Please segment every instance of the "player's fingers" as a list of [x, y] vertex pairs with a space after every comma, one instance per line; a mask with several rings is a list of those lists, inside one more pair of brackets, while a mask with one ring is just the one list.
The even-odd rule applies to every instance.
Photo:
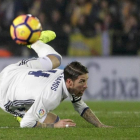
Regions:
[[76, 126], [76, 123], [69, 123], [69, 126]]
[[75, 122], [73, 120], [69, 119], [63, 119], [64, 122]]
[[70, 122], [66, 124], [65, 125], [66, 128], [71, 127], [75, 127], [76, 125], [76, 123], [70, 123]]
[[102, 125], [101, 127], [104, 128], [113, 128], [113, 126]]
[[115, 128], [112, 126], [105, 126], [105, 128]]

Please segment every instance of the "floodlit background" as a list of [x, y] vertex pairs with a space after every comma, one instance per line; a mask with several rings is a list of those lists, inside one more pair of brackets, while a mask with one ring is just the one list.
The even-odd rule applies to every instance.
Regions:
[[139, 100], [140, 98], [140, 45], [140, 0], [0, 0], [0, 71], [7, 65], [18, 61], [24, 58], [35, 57], [37, 56], [34, 51], [27, 48], [27, 47], [18, 45], [11, 39], [9, 29], [14, 18], [22, 14], [31, 14], [38, 17], [44, 30], [51, 30], [55, 31], [57, 36], [56, 39], [49, 43], [57, 51], [63, 56], [62, 65], [59, 67], [62, 68], [70, 62], [76, 60], [82, 62], [89, 70], [89, 87], [84, 96], [85, 99], [110, 100]]
[[19, 46], [10, 38], [10, 26], [14, 18], [22, 14], [31, 14], [38, 17], [43, 27], [43, 30], [51, 30], [55, 31], [57, 36], [56, 39], [49, 43], [57, 51], [64, 57], [60, 68], [63, 69], [69, 62], [77, 60], [84, 64], [89, 70], [88, 88], [85, 93], [83, 98], [85, 99], [87, 104], [104, 124], [115, 127], [110, 129], [104, 128], [97, 128], [85, 121], [74, 109], [70, 101], [62, 102], [59, 107], [53, 111], [62, 119], [70, 118], [78, 125], [75, 128], [53, 129], [40, 128], [34, 129], [27, 128], [19, 129], [19, 125], [13, 117], [13, 116], [5, 112], [0, 109], [0, 140], [40, 140], [48, 139], [51, 140], [109, 140], [140, 140], [140, 101], [140, 39], [140, 0], [0, 0], [0, 71], [9, 64], [14, 63], [24, 58], [37, 57], [37, 56], [33, 50], [29, 49], [25, 46]]

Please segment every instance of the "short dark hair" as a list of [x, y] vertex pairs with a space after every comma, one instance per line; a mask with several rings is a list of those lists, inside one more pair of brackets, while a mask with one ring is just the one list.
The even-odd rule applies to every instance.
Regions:
[[65, 81], [69, 78], [73, 80], [73, 81], [77, 79], [78, 77], [78, 76], [88, 73], [88, 72], [87, 68], [80, 63], [81, 62], [75, 61], [73, 62], [72, 62], [65, 67], [64, 70], [64, 79]]

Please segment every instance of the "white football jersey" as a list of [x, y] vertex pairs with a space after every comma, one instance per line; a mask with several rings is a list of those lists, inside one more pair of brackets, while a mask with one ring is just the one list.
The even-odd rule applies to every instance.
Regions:
[[81, 99], [80, 97], [76, 98], [69, 93], [66, 87], [64, 79], [63, 70], [57, 69], [51, 69], [52, 65], [48, 57], [44, 57], [42, 58], [34, 58], [26, 60], [23, 60], [15, 64], [12, 64], [6, 67], [0, 74], [0, 107], [7, 112], [11, 113], [12, 114], [21, 116], [23, 118], [20, 125], [22, 127], [34, 127], [38, 121], [42, 123], [45, 119], [49, 111], [53, 110], [59, 105], [61, 101], [70, 96], [71, 99], [75, 109], [76, 110], [81, 114], [87, 106]]

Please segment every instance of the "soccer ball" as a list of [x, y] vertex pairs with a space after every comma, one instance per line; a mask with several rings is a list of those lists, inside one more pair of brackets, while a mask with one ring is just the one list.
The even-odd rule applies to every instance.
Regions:
[[28, 14], [26, 15], [21, 15], [17, 17], [13, 20], [13, 22], [10, 27], [10, 34], [13, 40], [18, 44], [24, 45], [28, 45], [33, 43], [37, 41], [39, 38], [41, 34], [42, 28], [41, 24], [38, 18]]

